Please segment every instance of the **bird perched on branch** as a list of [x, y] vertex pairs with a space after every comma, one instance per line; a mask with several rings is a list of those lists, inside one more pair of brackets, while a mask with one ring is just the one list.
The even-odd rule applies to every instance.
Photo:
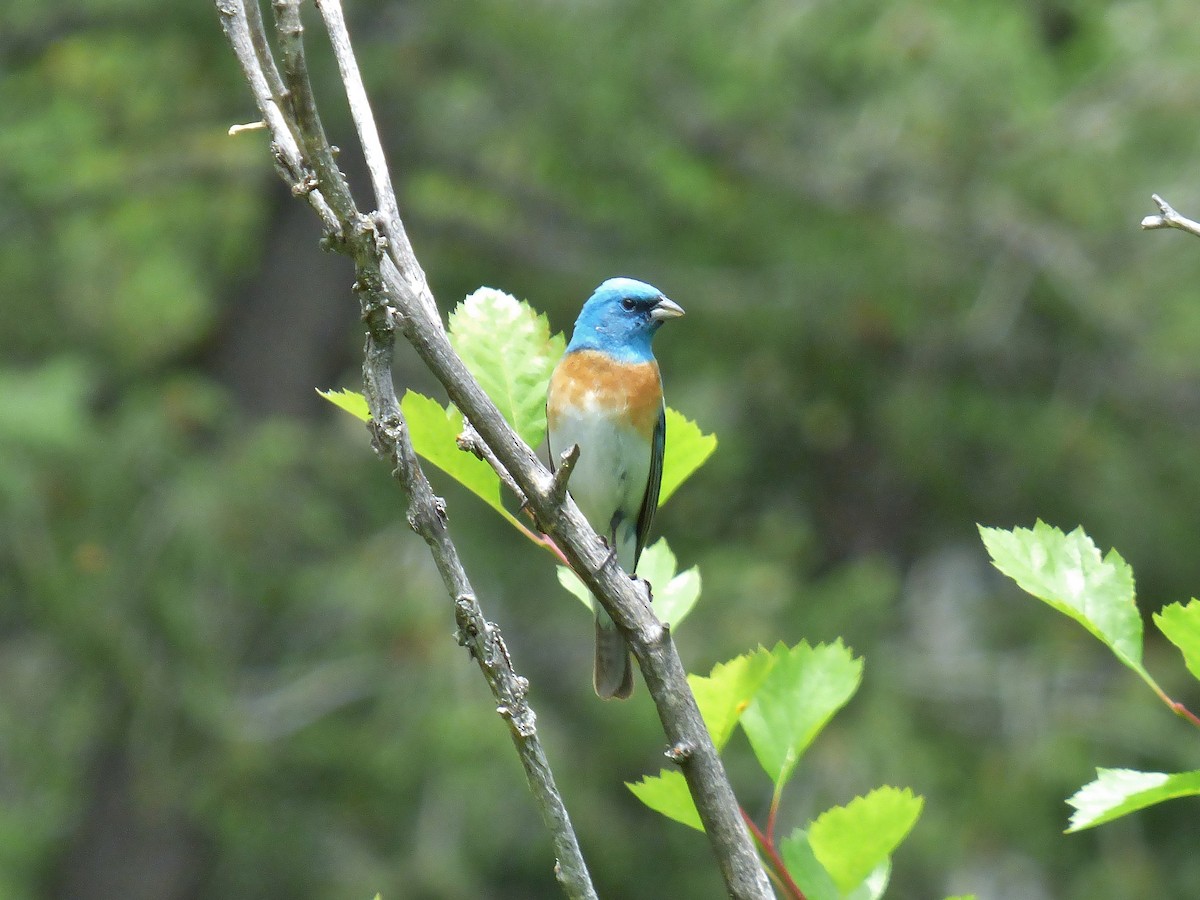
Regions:
[[[652, 337], [664, 321], [684, 315], [684, 310], [650, 285], [628, 278], [612, 278], [601, 284], [583, 306], [565, 353], [552, 374], [547, 397], [548, 441], [552, 466], [558, 454], [577, 443], [581, 452], [569, 481], [569, 492], [593, 528], [604, 537], [622, 568], [633, 576], [658, 504], [665, 439], [665, 411], [660, 374], [651, 346]], [[594, 689], [602, 699], [630, 697], [633, 686], [629, 649], [606, 611], [593, 599], [596, 614], [595, 635]]]

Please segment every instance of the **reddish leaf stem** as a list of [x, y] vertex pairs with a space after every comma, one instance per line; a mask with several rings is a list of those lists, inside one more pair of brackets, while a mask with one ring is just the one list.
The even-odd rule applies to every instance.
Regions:
[[743, 820], [763, 853], [767, 857], [777, 881], [785, 891], [791, 900], [806, 900], [805, 895], [792, 878], [774, 843], [773, 839], [764, 834], [750, 816], [743, 809], [739, 807]]

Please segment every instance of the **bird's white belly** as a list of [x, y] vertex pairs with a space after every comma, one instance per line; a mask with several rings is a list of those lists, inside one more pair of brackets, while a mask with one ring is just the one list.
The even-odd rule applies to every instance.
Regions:
[[636, 539], [636, 525], [649, 477], [651, 450], [644, 438], [629, 427], [610, 417], [596, 416], [594, 409], [575, 411], [562, 411], [548, 440], [555, 457], [574, 443], [580, 446], [580, 455], [568, 485], [571, 494], [583, 514], [598, 533], [607, 538], [611, 538], [614, 515], [618, 520], [616, 538], [619, 563], [629, 572], [633, 567]]

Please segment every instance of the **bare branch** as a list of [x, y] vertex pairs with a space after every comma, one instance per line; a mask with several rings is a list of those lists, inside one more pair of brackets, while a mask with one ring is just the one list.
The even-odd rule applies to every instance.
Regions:
[[[327, 235], [340, 232], [340, 222], [319, 190], [299, 191], [308, 178], [297, 140], [283, 114], [256, 48], [261, 45], [269, 56], [264, 35], [254, 38], [245, 3], [240, 0], [217, 0], [216, 4], [225, 33], [232, 46], [271, 136], [271, 153], [281, 178], [293, 189], [293, 194], [304, 195], [317, 214]], [[273, 74], [272, 81], [279, 81], [273, 61], [265, 65]], [[256, 10], [252, 18], [261, 33], [261, 19]]]
[[[297, 0], [275, 0], [286, 97], [281, 110], [272, 95], [249, 33], [242, 0], [216, 0], [223, 22], [275, 142], [283, 176], [294, 185], [300, 183], [320, 216], [332, 246], [354, 258], [363, 313], [369, 332], [365, 373], [373, 418], [381, 425], [375, 436], [386, 453], [396, 455], [398, 478], [407, 470], [404, 424], [390, 386], [390, 359], [394, 329], [400, 330], [510, 476], [539, 522], [618, 625], [637, 658], [670, 746], [690, 749], [676, 755], [732, 898], [772, 898], [771, 889], [710, 736], [705, 728], [668, 629], [654, 617], [643, 590], [610, 561], [605, 546], [568, 496], [562, 497], [564, 481], [558, 482], [510, 427], [450, 345], [433, 298], [405, 232], [387, 221], [396, 201], [379, 198], [387, 241], [383, 240], [372, 218], [359, 214], [322, 131], [307, 76]], [[348, 92], [362, 92], [357, 67], [336, 0], [322, 0], [322, 11]], [[377, 190], [390, 195], [389, 179], [375, 177], [375, 167], [386, 167], [365, 102], [351, 101]], [[434, 535], [430, 547], [441, 546], [438, 529], [444, 527], [443, 514], [435, 502], [433, 515], [424, 503], [415, 510], [413, 525]], [[448, 586], [458, 602], [468, 594], [452, 571]], [[515, 708], [497, 694], [498, 705], [507, 715]], [[536, 796], [543, 788], [529, 777]]]
[[429, 301], [424, 309], [431, 321], [440, 324], [440, 316], [428, 287], [423, 269], [419, 265], [400, 216], [396, 197], [376, 124], [351, 45], [342, 10], [340, 0], [316, 0], [316, 4], [324, 20], [334, 51], [372, 182], [376, 203], [382, 217], [384, 230], [389, 239], [387, 248], [392, 260], [403, 274], [423, 288], [417, 294], [418, 298]]
[[1161, 214], [1144, 217], [1140, 226], [1145, 230], [1153, 230], [1167, 228], [1172, 228], [1184, 231], [1200, 238], [1200, 223], [1179, 214], [1170, 204], [1157, 194], [1153, 194], [1152, 199], [1159, 209]]
[[267, 40], [259, 4], [256, 0], [244, 8], [253, 46], [271, 93], [277, 104], [281, 103], [285, 93], [285, 89]]
[[325, 134], [316, 105], [309, 77], [303, 39], [303, 28], [300, 15], [300, 0], [273, 0], [281, 60], [283, 81], [286, 89], [282, 105], [289, 114], [288, 119], [295, 127], [307, 161], [313, 170], [321, 190], [341, 223], [347, 223], [359, 215], [347, 182], [337, 166], [333, 150]]
[[409, 521], [414, 530], [426, 541], [448, 592], [454, 599], [459, 643], [468, 648], [488, 683], [497, 702], [496, 712], [505, 718], [542, 818], [553, 838], [558, 861], [555, 874], [568, 897], [589, 900], [597, 897], [565, 806], [557, 790], [553, 774], [536, 732], [536, 717], [526, 700], [528, 681], [516, 674], [498, 626], [486, 620], [449, 533], [444, 504], [434, 493], [421, 468], [396, 397], [392, 381], [393, 333], [384, 316], [375, 318], [384, 328], [369, 332], [364, 355], [364, 392], [372, 413], [372, 429], [376, 450], [394, 465], [393, 474], [410, 497]]

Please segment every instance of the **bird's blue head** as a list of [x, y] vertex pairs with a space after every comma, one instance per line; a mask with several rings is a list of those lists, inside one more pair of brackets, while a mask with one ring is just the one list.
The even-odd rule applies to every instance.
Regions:
[[644, 362], [652, 359], [651, 339], [664, 320], [684, 315], [684, 310], [651, 285], [630, 278], [618, 277], [607, 280], [600, 285], [584, 305], [575, 325], [568, 352], [585, 349], [601, 350], [626, 362]]

